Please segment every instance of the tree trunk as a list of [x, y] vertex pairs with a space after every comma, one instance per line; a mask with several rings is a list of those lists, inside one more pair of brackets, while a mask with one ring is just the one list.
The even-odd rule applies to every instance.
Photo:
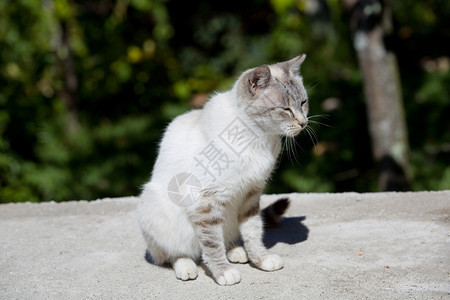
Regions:
[[76, 132], [80, 127], [77, 105], [78, 79], [75, 72], [75, 68], [72, 53], [69, 42], [69, 30], [67, 21], [60, 21], [60, 27], [59, 38], [55, 53], [57, 57], [60, 71], [61, 71], [64, 85], [59, 94], [67, 109], [68, 115], [68, 132]]
[[[56, 59], [55, 67], [60, 78], [63, 84], [61, 88], [57, 89], [57, 93], [63, 102], [67, 110], [67, 117], [68, 117], [66, 130], [70, 133], [75, 132], [80, 128], [80, 124], [77, 106], [78, 79], [76, 75], [72, 52], [70, 47], [68, 21], [55, 19], [51, 43]], [[42, 6], [52, 17], [55, 13], [54, 0], [42, 0]]]
[[354, 4], [352, 12], [352, 26], [354, 37], [354, 45], [363, 75], [365, 96], [367, 108], [369, 126], [372, 142], [372, 151], [379, 168], [379, 187], [380, 191], [399, 190], [408, 190], [410, 177], [408, 137], [401, 91], [401, 84], [395, 55], [387, 49], [384, 42], [386, 36], [391, 30], [392, 21], [388, 3], [377, 0], [359, 0]]

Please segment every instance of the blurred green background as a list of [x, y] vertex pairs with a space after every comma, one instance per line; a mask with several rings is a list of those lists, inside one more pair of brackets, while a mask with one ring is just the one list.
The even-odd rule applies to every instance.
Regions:
[[[377, 191], [377, 174], [372, 157], [362, 85], [362, 77], [353, 47], [349, 15], [341, 1], [327, 0], [327, 10], [313, 13], [309, 0], [188, 1], [172, 0], [109, 0], [87, 1], [53, 0], [2, 0], [0, 4], [0, 202], [88, 200], [100, 198], [139, 194], [140, 188], [148, 179], [157, 153], [157, 146], [166, 125], [176, 116], [203, 102], [209, 92], [229, 89], [239, 73], [250, 67], [289, 59], [301, 53], [309, 55], [301, 70], [310, 96], [310, 115], [326, 115], [317, 120], [329, 126], [313, 126], [319, 140], [315, 147], [306, 132], [297, 138], [297, 157], [291, 160], [285, 152], [280, 164], [267, 189], [266, 193], [305, 192]], [[412, 190], [450, 189], [450, 47], [450, 0], [421, 1], [405, 0], [392, 2], [394, 30], [389, 42], [399, 62], [411, 152]]]

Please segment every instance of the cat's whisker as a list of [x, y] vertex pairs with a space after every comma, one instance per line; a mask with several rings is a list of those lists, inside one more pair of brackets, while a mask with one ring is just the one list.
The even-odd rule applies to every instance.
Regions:
[[290, 160], [290, 155], [289, 150], [288, 139], [287, 137], [283, 137], [284, 140], [282, 144], [283, 148], [282, 147], [283, 152], [286, 152], [288, 157], [288, 160]]
[[309, 133], [310, 132], [314, 139], [314, 149], [319, 142], [319, 138], [314, 130], [314, 128], [313, 130], [310, 126], [308, 129]]
[[313, 120], [309, 120], [307, 121], [313, 124], [316, 124], [320, 126], [331, 127], [330, 125], [320, 122]]
[[[294, 155], [296, 159], [296, 161], [299, 165], [300, 163], [297, 159], [297, 151], [295, 151], [299, 148], [303, 150], [302, 148], [295, 138], [293, 138], [294, 144]], [[295, 147], [296, 146], [298, 147]]]
[[291, 162], [294, 162], [293, 157], [291, 156], [293, 156], [292, 152], [293, 154], [292, 146], [292, 142], [290, 137], [287, 137], [286, 140], [287, 145], [288, 157]]
[[290, 163], [294, 163], [293, 151], [292, 146], [292, 142], [291, 138], [287, 138], [288, 148], [288, 154], [289, 160], [292, 162]]
[[[314, 130], [313, 127], [308, 125], [307, 127], [309, 127], [309, 128], [316, 138], [317, 143], [319, 139], [318, 136]], [[321, 125], [328, 127], [332, 127], [330, 125], [326, 124], [316, 123], [316, 121], [313, 121], [312, 124], [316, 124], [320, 126]]]
[[287, 137], [286, 141], [287, 145], [287, 149], [288, 157], [289, 161], [293, 162], [293, 160], [291, 156], [291, 142], [289, 138]]
[[313, 129], [309, 126], [308, 125], [305, 129], [311, 140], [315, 148], [318, 142], [318, 138], [316, 134]]
[[288, 157], [289, 162], [290, 160], [290, 154], [288, 148], [288, 144], [287, 137], [283, 140], [285, 140], [283, 143], [283, 152], [286, 152]]
[[293, 137], [285, 136], [285, 140], [284, 145], [285, 145], [284, 149], [287, 153], [288, 159], [291, 163], [297, 162], [295, 163], [299, 164], [299, 162], [296, 155], [296, 145], [300, 147], [301, 148], [296, 142], [295, 138]]
[[291, 147], [292, 155], [293, 156], [296, 163], [299, 164], [300, 164], [297, 158], [296, 151], [296, 146], [299, 146], [296, 141], [295, 137], [291, 137], [289, 138]]
[[323, 114], [320, 114], [316, 115], [308, 116], [308, 122], [313, 123], [311, 124], [316, 124], [321, 125], [327, 127], [331, 127], [331, 126], [325, 123], [315, 120], [312, 119], [315, 118], [323, 118], [327, 120], [329, 120], [329, 115]]
[[330, 115], [326, 114], [315, 114], [317, 115], [308, 116], [308, 119], [320, 117], [322, 117], [326, 119], [329, 119]]
[[[297, 147], [294, 149], [296, 149], [300, 148], [303, 152], [304, 150], [295, 138], [294, 137], [294, 142]], [[297, 153], [295, 153], [295, 157], [297, 158]], [[300, 164], [300, 163], [297, 159], [297, 163]]]
[[310, 125], [309, 128], [308, 128], [310, 132], [311, 132], [314, 137], [316, 142], [315, 144], [317, 144], [319, 139], [318, 136], [314, 130]]
[[314, 81], [309, 83], [305, 86], [305, 90], [306, 90], [308, 94], [316, 87], [317, 87], [319, 83], [318, 81]]

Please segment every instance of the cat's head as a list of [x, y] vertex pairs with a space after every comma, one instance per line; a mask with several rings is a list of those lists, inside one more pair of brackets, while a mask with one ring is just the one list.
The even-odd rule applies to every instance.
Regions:
[[306, 127], [308, 122], [307, 116], [309, 111], [307, 93], [304, 87], [302, 78], [299, 73], [300, 66], [307, 56], [303, 54], [288, 61], [279, 63], [272, 65], [265, 65], [246, 71], [241, 78], [240, 85], [240, 93], [243, 99], [246, 113], [268, 133], [288, 136], [292, 137], [296, 135]]

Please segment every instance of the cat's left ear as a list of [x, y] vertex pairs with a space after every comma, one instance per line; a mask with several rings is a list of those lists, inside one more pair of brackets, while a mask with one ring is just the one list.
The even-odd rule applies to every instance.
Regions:
[[300, 68], [300, 66], [304, 61], [306, 57], [306, 54], [302, 54], [286, 62], [288, 66], [288, 70], [293, 74], [297, 76]]
[[254, 95], [255, 95], [258, 89], [262, 89], [267, 87], [269, 84], [271, 78], [271, 74], [270, 69], [267, 65], [263, 65], [263, 66], [258, 67], [251, 72], [248, 79], [248, 87], [250, 92]]

